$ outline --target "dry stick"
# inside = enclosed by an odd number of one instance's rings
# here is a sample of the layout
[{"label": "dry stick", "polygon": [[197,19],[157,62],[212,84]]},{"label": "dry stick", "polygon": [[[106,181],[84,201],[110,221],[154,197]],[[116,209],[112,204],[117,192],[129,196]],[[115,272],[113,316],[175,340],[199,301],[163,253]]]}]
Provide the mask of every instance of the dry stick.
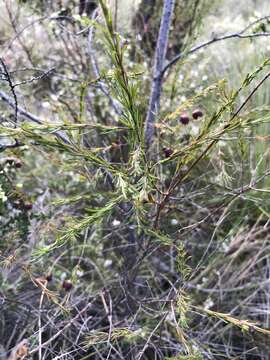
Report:
[{"label": "dry stick", "polygon": [[[44,348],[45,347],[55,340],[57,338],[68,328],[78,319],[79,319],[82,314],[87,311],[87,310],[92,304],[92,302],[88,303],[87,303],[85,307],[80,311],[78,313],[75,317],[68,322],[65,326],[52,336],[40,346],[40,345],[31,350],[29,354],[32,355],[37,352],[38,352],[40,348]],[[94,300],[97,296],[93,299],[94,302]]]},{"label": "dry stick", "polygon": [[[214,37],[214,38],[195,46],[185,53],[181,53],[175,56],[163,69],[161,73],[163,78],[166,71],[185,56],[190,55],[196,52],[201,49],[206,47],[217,42],[219,42],[225,40],[236,38],[241,39],[249,39],[259,37],[266,37],[270,36],[270,32],[261,32],[249,34],[243,34],[244,29],[242,32],[229,34],[222,36],[218,37]],[[249,29],[249,26],[245,27]]]},{"label": "dry stick", "polygon": [[30,23],[25,26],[19,31],[17,32],[13,38],[6,43],[6,45],[1,48],[1,53],[3,54],[7,53],[7,52],[11,47],[13,43],[23,32],[36,24],[36,23],[41,22],[46,19],[48,18],[46,17],[42,17],[34,20]]},{"label": "dry stick", "polygon": [[[44,21],[53,21],[62,20],[73,21],[75,20],[71,17],[67,16],[63,16],[59,15],[60,16],[55,15],[57,16],[45,16],[34,20],[30,23],[24,26],[21,30],[17,31],[15,35],[6,45],[1,48],[1,53],[4,54],[10,49],[14,42],[16,40],[27,30],[31,27],[38,23],[40,23]],[[77,33],[73,33],[71,34],[77,36],[87,31],[88,29],[88,27],[87,27]]]},{"label": "dry stick", "polygon": [[35,81],[43,79],[43,78],[48,76],[53,72],[55,71],[55,68],[52,68],[43,72],[42,73],[41,75],[33,77],[31,79],[20,81],[22,82],[15,83],[14,82],[13,87],[14,89],[17,85],[18,86],[31,83]]},{"label": "dry stick", "polygon": [[0,144],[0,152],[1,152],[7,149],[12,149],[17,148],[23,146],[23,144],[22,143],[18,143],[20,142],[16,139],[13,139],[16,141],[12,144],[6,144],[4,145]]},{"label": "dry stick", "polygon": [[[154,228],[158,227],[160,215],[175,188],[185,179],[193,168],[198,164],[200,160],[202,160],[211,149],[218,141],[217,139],[211,141],[204,151],[202,153],[191,165],[185,173],[180,177],[180,171],[178,172],[172,181],[165,196],[159,205],[155,219],[154,224]],[[256,86],[239,107],[232,116],[228,122],[223,128],[223,132],[229,127],[231,123],[235,118],[241,111],[252,97],[266,80],[270,77],[270,71],[265,76]]]},{"label": "dry stick", "polygon": [[[8,4],[7,0],[5,0],[5,7],[9,18],[9,22],[12,27],[12,28],[22,49],[25,53],[28,60],[31,64],[32,65],[34,65],[31,56],[32,55],[30,51],[21,38],[19,34],[18,36],[17,21],[17,19],[13,16],[12,11],[10,5],[11,5],[10,3]],[[19,4],[18,10],[20,10],[20,6]],[[16,13],[19,15],[20,15],[20,13]]]},{"label": "dry stick", "polygon": [[247,25],[240,33],[242,34],[252,27],[253,26],[265,20],[266,20],[270,19],[270,15],[265,15],[265,16],[258,18],[252,22]]},{"label": "dry stick", "polygon": [[14,116],[15,120],[14,120],[16,125],[17,121],[18,107],[18,103],[17,98],[14,88],[15,86],[13,84],[9,73],[5,63],[3,59],[1,58],[0,57],[0,61],[2,65],[4,72],[4,74],[6,78],[5,80],[8,82],[10,90],[13,96],[14,100],[14,106],[15,114]]},{"label": "dry stick", "polygon": [[166,318],[168,314],[168,312],[166,312],[162,317],[161,319],[152,331],[148,337],[148,338],[143,348],[138,354],[136,358],[136,360],[141,360],[146,350],[147,349],[152,337],[158,329],[162,324]]},{"label": "dry stick", "polygon": [[[42,306],[44,298],[45,293],[45,289],[42,289],[41,297],[40,299],[39,306],[38,323],[38,328],[39,326],[38,332],[39,350],[38,352],[39,360],[42,360],[42,315],[41,317],[42,310]],[[44,285],[46,289],[47,287],[47,280],[46,280]]]},{"label": "dry stick", "polygon": [[[22,107],[18,106],[18,113],[32,121],[38,124],[43,124],[43,122],[41,119],[34,115],[28,112],[24,109]],[[11,107],[14,108],[15,106],[11,97],[10,97],[4,92],[0,90],[0,99],[1,99],[5,102]]]},{"label": "dry stick", "polygon": [[[44,124],[44,122],[38,117],[19,106],[17,106],[17,112],[22,116],[30,120],[35,123],[40,124]],[[11,97],[10,97],[4,92],[0,90],[0,99],[1,99],[9,105],[10,107],[15,108],[16,105],[14,103]],[[69,143],[68,139],[64,136],[58,132],[54,132],[54,135],[64,142],[65,144]]]},{"label": "dry stick", "polygon": [[159,33],[157,45],[155,53],[155,58],[153,78],[151,93],[148,109],[145,126],[145,146],[148,150],[154,131],[154,123],[155,113],[159,110],[162,87],[163,69],[167,51],[169,34],[170,26],[175,3],[175,0],[164,0],[163,11]]}]

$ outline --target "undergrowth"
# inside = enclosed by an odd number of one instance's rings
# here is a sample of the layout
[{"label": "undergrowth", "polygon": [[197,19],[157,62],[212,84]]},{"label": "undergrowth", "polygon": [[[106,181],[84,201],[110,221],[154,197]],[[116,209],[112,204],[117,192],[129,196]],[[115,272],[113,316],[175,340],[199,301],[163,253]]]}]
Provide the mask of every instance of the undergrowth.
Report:
[{"label": "undergrowth", "polygon": [[[61,100],[56,105],[57,118],[52,121],[45,118],[40,124],[23,120],[20,109],[15,113],[3,109],[0,127],[1,142],[19,145],[7,148],[1,154],[0,206],[1,216],[1,317],[0,338],[6,353],[20,340],[26,339],[30,356],[39,359],[175,359],[220,359],[236,357],[255,359],[265,357],[270,328],[267,309],[268,300],[269,262],[267,254],[269,250],[269,152],[260,146],[264,135],[255,135],[258,127],[269,125],[269,103],[251,108],[252,99],[268,84],[270,59],[265,59],[233,89],[222,78],[192,94],[179,104],[176,95],[169,103],[165,100],[161,112],[156,114],[155,135],[149,149],[145,149],[144,124],[147,95],[144,74],[138,64],[129,64],[127,41],[116,31],[111,13],[105,2],[100,0],[102,19],[90,19],[84,15],[71,18],[74,29],[91,28],[99,40],[98,51],[104,54],[103,68],[97,76],[90,71],[77,78],[72,100],[63,111]],[[6,92],[10,91],[9,76],[3,69]],[[190,119],[186,125],[181,119],[184,112]],[[169,82],[165,91],[172,88]],[[104,102],[96,100],[105,97]]]}]

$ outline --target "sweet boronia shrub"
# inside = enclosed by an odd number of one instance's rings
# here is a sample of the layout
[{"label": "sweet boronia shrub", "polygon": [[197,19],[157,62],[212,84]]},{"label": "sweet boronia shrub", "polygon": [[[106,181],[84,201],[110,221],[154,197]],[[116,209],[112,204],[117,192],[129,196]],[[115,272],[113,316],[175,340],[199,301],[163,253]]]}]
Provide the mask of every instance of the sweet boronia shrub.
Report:
[{"label": "sweet boronia shrub", "polygon": [[[206,281],[209,288],[219,275],[220,258],[229,253],[215,239],[234,237],[237,229],[231,225],[245,195],[268,177],[259,166],[250,175],[247,170],[244,175],[229,147],[232,142],[243,158],[249,150],[249,139],[258,125],[270,121],[268,108],[246,111],[250,101],[268,79],[270,60],[266,59],[245,77],[237,89],[230,90],[225,81],[221,80],[203,89],[173,108],[156,106],[146,120],[145,107],[150,94],[142,92],[149,88],[149,79],[145,80],[138,66],[129,63],[126,56],[128,42],[116,31],[110,10],[104,0],[99,0],[100,7],[92,18],[82,15],[73,18],[75,25],[89,30],[88,50],[93,63],[93,43],[97,37],[101,43],[98,48],[103,54],[104,69],[86,77],[78,86],[79,95],[68,106],[80,109],[71,121],[65,114],[60,114],[57,121],[21,120],[27,115],[14,98],[9,104],[16,112],[1,123],[0,131],[6,145],[1,162],[1,216],[5,218],[7,231],[1,230],[4,241],[1,247],[2,264],[4,271],[2,278],[6,310],[10,315],[13,304],[11,296],[34,291],[27,326],[19,339],[27,339],[28,353],[35,358],[51,359],[60,354],[76,359],[215,359],[218,349],[206,339],[215,339],[215,331],[205,339],[203,335],[219,325],[226,344],[226,329],[233,329],[236,338],[270,335],[270,331],[254,321],[233,315],[220,298],[216,302],[200,289]],[[89,89],[99,88],[108,104],[107,118],[100,121],[99,115],[105,110],[90,102]],[[25,182],[31,194],[30,199],[15,179],[20,177],[20,171],[27,177],[28,170],[32,177]],[[13,95],[15,94],[8,70],[3,66],[3,74]],[[10,238],[17,228],[23,233],[16,236],[15,248]],[[146,122],[150,117],[152,128],[150,134]],[[159,86],[166,86],[166,80],[161,76]],[[171,5],[173,10],[173,1],[164,1],[164,7]],[[11,225],[8,214],[17,220]],[[23,306],[25,299],[21,297],[18,306]],[[46,182],[46,190],[37,188]],[[12,338],[9,345],[15,345],[17,340]],[[14,274],[19,278],[18,287]],[[25,231],[30,225],[30,234]]]}]

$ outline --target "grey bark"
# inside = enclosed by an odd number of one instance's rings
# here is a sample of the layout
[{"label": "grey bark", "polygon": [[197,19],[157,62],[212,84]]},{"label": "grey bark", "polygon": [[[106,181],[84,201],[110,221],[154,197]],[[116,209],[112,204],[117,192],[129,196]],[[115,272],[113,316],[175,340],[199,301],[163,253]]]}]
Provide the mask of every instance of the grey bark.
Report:
[{"label": "grey bark", "polygon": [[153,79],[151,93],[145,126],[145,144],[146,150],[148,149],[152,139],[154,131],[155,114],[159,111],[160,105],[160,100],[162,88],[163,70],[167,51],[169,34],[171,22],[175,4],[175,0],[164,0],[163,11],[159,32],[158,40],[155,53],[155,57]]}]

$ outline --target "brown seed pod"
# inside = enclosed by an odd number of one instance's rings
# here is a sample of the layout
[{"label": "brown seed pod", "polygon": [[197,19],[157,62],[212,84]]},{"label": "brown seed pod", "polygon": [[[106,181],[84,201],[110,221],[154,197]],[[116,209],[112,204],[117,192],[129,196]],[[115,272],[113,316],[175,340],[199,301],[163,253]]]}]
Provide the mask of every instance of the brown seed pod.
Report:
[{"label": "brown seed pod", "polygon": [[181,113],[180,120],[183,125],[187,125],[189,123],[190,119],[187,113],[183,113],[182,115]]},{"label": "brown seed pod", "polygon": [[21,168],[22,166],[22,162],[19,160],[18,159],[15,163],[15,167],[17,168]]},{"label": "brown seed pod", "polygon": [[32,210],[33,206],[33,204],[29,202],[27,202],[23,204],[23,208],[27,211]]},{"label": "brown seed pod", "polygon": [[71,282],[72,281],[66,280],[64,280],[62,284],[62,288],[66,290],[66,291],[70,291],[72,289],[73,285]]},{"label": "brown seed pod", "polygon": [[14,205],[12,206],[16,209],[22,209],[24,206],[24,204],[22,200],[15,200],[12,205]]},{"label": "brown seed pod", "polygon": [[173,153],[173,150],[169,148],[163,148],[163,152],[166,158],[170,157]]},{"label": "brown seed pod", "polygon": [[123,146],[123,142],[119,139],[118,139],[112,144],[114,145],[118,147],[119,147]]},{"label": "brown seed pod", "polygon": [[46,279],[49,283],[52,279],[52,273],[48,273],[45,278],[46,278]]},{"label": "brown seed pod", "polygon": [[4,163],[7,164],[11,165],[9,166],[14,166],[16,168],[21,168],[22,166],[22,162],[18,159],[14,157],[8,157],[4,159]]},{"label": "brown seed pod", "polygon": [[204,114],[203,114],[202,110],[198,109],[197,109],[193,111],[192,116],[194,120],[196,120],[202,117],[203,117]]}]

